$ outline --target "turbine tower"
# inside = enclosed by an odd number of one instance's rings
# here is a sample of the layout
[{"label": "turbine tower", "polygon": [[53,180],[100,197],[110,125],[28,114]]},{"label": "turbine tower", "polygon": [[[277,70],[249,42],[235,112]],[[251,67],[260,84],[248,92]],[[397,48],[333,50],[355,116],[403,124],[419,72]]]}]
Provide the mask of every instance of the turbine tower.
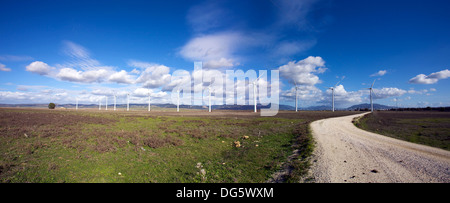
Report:
[{"label": "turbine tower", "polygon": [[129,95],[131,94],[127,93],[127,111],[129,111]]},{"label": "turbine tower", "polygon": [[263,72],[259,77],[252,82],[253,88],[254,105],[254,111],[256,114],[257,110],[257,101],[256,88],[256,84],[261,76],[265,73]]},{"label": "turbine tower", "polygon": [[116,97],[116,92],[114,92],[114,111],[116,111],[116,99],[117,95]]},{"label": "turbine tower", "polygon": [[295,88],[295,112],[298,112],[298,88],[299,88],[296,82],[294,80]]},{"label": "turbine tower", "polygon": [[148,91],[148,110],[150,113],[151,109],[151,97],[150,88]]},{"label": "turbine tower", "polygon": [[99,110],[101,110],[101,97],[99,100]]},{"label": "turbine tower", "polygon": [[177,92],[178,96],[177,103],[177,112],[179,112],[180,96],[180,91],[178,88]]},{"label": "turbine tower", "polygon": [[211,83],[208,87],[209,95],[209,112],[211,112],[211,90],[212,92],[211,87]]},{"label": "turbine tower", "polygon": [[109,97],[105,96],[106,101],[105,104],[105,110],[108,110],[108,107],[107,109],[108,105],[108,98]]},{"label": "turbine tower", "polygon": [[342,80],[340,81],[334,85],[335,86],[328,88],[332,90],[332,112],[336,111],[335,110],[335,104],[334,91],[336,87]]},{"label": "turbine tower", "polygon": [[374,94],[373,89],[374,84],[376,80],[377,79],[375,79],[372,84],[370,88],[365,88],[370,90],[370,100],[371,108],[371,112],[373,112],[373,95],[371,94]]},{"label": "turbine tower", "polygon": [[76,98],[76,110],[78,110],[78,98]]}]

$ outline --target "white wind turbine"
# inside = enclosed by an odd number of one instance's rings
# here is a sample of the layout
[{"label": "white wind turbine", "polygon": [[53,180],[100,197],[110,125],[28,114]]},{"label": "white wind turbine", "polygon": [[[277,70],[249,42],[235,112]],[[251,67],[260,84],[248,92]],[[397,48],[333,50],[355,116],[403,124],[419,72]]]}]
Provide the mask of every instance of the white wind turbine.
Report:
[{"label": "white wind turbine", "polygon": [[298,112],[298,88],[299,88],[296,82],[294,80],[295,88],[295,112]]},{"label": "white wind turbine", "polygon": [[108,96],[105,96],[106,101],[105,102],[105,110],[108,110]]},{"label": "white wind turbine", "polygon": [[209,112],[211,112],[211,90],[212,92],[211,87],[211,83],[207,88],[209,92]]},{"label": "white wind turbine", "polygon": [[127,111],[129,111],[129,98],[130,94],[128,92],[127,94]]},{"label": "white wind turbine", "polygon": [[370,90],[370,100],[371,108],[371,112],[373,112],[373,94],[375,94],[373,90],[374,82],[375,84],[376,79],[375,79],[372,84],[370,88],[365,88]]},{"label": "white wind turbine", "polygon": [[78,110],[78,98],[76,98],[76,110]]},{"label": "white wind turbine", "polygon": [[259,77],[252,82],[253,88],[254,105],[254,111],[256,114],[257,110],[257,101],[256,88],[256,84],[261,76],[265,73],[263,72]]},{"label": "white wind turbine", "polygon": [[150,89],[148,89],[148,110],[150,113],[151,109],[151,96]]},{"label": "white wind turbine", "polygon": [[335,98],[334,98],[335,96],[334,91],[336,87],[342,80],[340,80],[340,81],[336,83],[333,87],[330,87],[328,88],[332,90],[332,112],[336,111],[335,110]]},{"label": "white wind turbine", "polygon": [[177,92],[178,96],[177,103],[177,112],[179,112],[180,96],[180,91],[178,88]]},{"label": "white wind turbine", "polygon": [[117,98],[116,92],[114,92],[114,111],[116,111],[116,96]]},{"label": "white wind turbine", "polygon": [[101,97],[99,100],[99,110],[101,110]]}]

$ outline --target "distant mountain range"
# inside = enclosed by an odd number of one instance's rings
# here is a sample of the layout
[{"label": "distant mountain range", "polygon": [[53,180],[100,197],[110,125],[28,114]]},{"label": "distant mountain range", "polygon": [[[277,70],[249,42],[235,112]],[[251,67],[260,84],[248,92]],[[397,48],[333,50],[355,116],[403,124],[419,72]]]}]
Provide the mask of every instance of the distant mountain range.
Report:
[{"label": "distant mountain range", "polygon": [[[362,104],[354,105],[352,106],[347,108],[347,110],[355,110],[366,109],[370,109],[371,107],[371,105],[366,103]],[[373,106],[374,110],[384,110],[396,108],[397,107],[383,105],[374,103]]]},{"label": "distant mountain range", "polygon": [[[251,105],[212,105],[212,109],[221,110],[253,110],[255,106]],[[19,107],[42,108],[47,108],[48,104],[0,104],[0,107]],[[345,108],[338,108],[335,110],[359,110],[370,109],[370,104],[360,104]],[[320,111],[331,110],[331,106],[321,105],[323,106],[312,106],[304,108],[299,108],[299,110]],[[180,105],[180,108],[195,109],[208,109],[208,105]],[[172,104],[152,104],[152,107],[163,108],[176,108],[176,105]],[[395,107],[378,104],[374,104],[374,110],[382,110],[395,108]],[[98,104],[79,104],[79,108],[98,108]],[[288,105],[279,105],[279,110],[295,110],[295,107]],[[57,104],[57,108],[75,108],[75,104]],[[130,104],[130,108],[147,108],[147,104]],[[257,109],[264,108],[270,108],[270,104],[268,105],[257,105]],[[126,104],[117,104],[116,107],[119,108],[126,108]],[[110,104],[108,108],[112,109],[114,105]],[[106,108],[102,105],[102,109]]]}]

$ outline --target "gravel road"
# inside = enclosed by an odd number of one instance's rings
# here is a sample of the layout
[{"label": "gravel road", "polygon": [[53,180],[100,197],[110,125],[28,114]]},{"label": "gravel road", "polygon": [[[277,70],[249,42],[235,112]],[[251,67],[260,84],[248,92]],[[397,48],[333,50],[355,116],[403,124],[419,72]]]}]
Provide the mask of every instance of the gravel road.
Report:
[{"label": "gravel road", "polygon": [[365,131],[355,127],[352,123],[353,118],[362,116],[363,114],[349,116],[325,119],[316,121],[311,124],[312,133],[316,143],[314,155],[312,156],[313,164],[311,168],[311,174],[316,182],[336,183],[353,182],[363,183],[370,182],[394,183],[439,182],[450,183],[450,151],[407,142]]}]

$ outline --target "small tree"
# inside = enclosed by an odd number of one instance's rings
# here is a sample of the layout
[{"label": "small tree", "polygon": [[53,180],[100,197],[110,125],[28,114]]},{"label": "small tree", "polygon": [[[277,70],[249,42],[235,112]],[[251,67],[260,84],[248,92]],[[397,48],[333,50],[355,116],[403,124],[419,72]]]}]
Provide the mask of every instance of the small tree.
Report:
[{"label": "small tree", "polygon": [[49,103],[48,108],[51,109],[55,109],[56,105],[53,103]]}]

